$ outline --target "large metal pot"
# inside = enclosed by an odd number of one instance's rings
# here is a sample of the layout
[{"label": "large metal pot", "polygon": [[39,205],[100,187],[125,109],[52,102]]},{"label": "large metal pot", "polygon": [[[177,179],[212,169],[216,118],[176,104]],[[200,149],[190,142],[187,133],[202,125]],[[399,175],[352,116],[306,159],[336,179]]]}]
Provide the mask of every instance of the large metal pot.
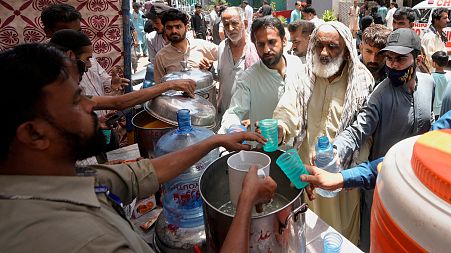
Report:
[{"label": "large metal pot", "polygon": [[188,69],[186,61],[181,62],[182,67],[182,71],[170,73],[162,77],[160,83],[172,80],[186,79],[190,79],[196,82],[196,88],[195,93],[201,96],[206,99],[216,107],[217,105],[216,92],[216,88],[213,82],[213,76],[211,72],[201,70],[197,69]]},{"label": "large metal pot", "polygon": [[195,95],[195,98],[191,98],[183,95],[181,92],[169,91],[145,103],[144,108],[149,114],[158,119],[169,124],[177,126],[177,112],[181,109],[186,109],[190,110],[191,122],[193,126],[198,126],[205,127],[215,132],[218,127],[215,107],[210,102],[199,95]]},{"label": "large metal pot", "polygon": [[132,118],[132,123],[134,127],[134,134],[135,140],[138,144],[139,150],[142,157],[151,158],[155,157],[154,153],[154,149],[157,143],[161,136],[162,136],[171,130],[175,128],[175,126],[169,124],[161,121],[155,118],[149,114],[145,111],[141,111]]},{"label": "large metal pot", "polygon": [[[271,157],[271,165],[270,176],[276,181],[278,186],[276,192],[287,199],[289,203],[279,209],[267,214],[261,216],[255,215],[252,216],[250,233],[249,252],[275,252],[279,253],[290,252],[305,252],[306,247],[305,232],[305,212],[307,209],[307,205],[302,203],[301,198],[302,190],[298,190],[290,186],[290,181],[280,169],[275,162],[279,155],[283,153],[282,151],[276,151],[271,153],[265,153]],[[200,190],[203,201],[205,228],[207,240],[207,246],[208,252],[219,252],[232,222],[233,216],[218,210],[221,206],[230,200],[229,193],[229,187],[227,169],[227,159],[232,153],[216,160],[204,172],[200,180]]]}]

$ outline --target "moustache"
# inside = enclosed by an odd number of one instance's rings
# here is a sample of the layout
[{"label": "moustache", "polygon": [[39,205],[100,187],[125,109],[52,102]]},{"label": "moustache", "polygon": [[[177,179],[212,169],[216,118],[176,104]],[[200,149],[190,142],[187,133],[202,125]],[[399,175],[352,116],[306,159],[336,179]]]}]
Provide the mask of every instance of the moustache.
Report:
[{"label": "moustache", "polygon": [[328,64],[331,60],[331,58],[327,56],[320,56],[319,59],[322,64]]}]

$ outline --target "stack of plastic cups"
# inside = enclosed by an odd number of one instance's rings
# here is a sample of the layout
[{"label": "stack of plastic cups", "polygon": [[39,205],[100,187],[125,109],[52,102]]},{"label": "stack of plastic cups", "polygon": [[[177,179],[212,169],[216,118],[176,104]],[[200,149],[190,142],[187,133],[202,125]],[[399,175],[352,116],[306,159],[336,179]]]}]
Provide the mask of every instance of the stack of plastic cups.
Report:
[{"label": "stack of plastic cups", "polygon": [[263,146],[263,150],[266,152],[273,152],[277,150],[278,148],[278,121],[275,119],[265,119],[258,122],[258,127],[261,129],[261,133],[263,137],[267,139],[267,143]]},{"label": "stack of plastic cups", "polygon": [[339,253],[341,249],[341,247],[343,240],[339,233],[334,232],[330,232],[324,235],[324,253]]},{"label": "stack of plastic cups", "polygon": [[280,167],[285,174],[297,189],[302,189],[309,184],[300,180],[300,176],[304,174],[309,174],[302,162],[296,150],[294,149],[290,149],[283,154],[276,160],[276,164]]}]

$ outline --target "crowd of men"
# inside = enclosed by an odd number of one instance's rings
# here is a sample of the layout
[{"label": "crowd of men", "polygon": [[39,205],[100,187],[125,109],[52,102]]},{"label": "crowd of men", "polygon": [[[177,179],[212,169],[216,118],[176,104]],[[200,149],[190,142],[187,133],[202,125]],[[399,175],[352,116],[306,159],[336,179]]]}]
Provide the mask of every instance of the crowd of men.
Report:
[{"label": "crowd of men", "polygon": [[[0,53],[0,73],[7,83],[20,83],[24,86],[9,85],[0,100],[4,108],[12,107],[18,109],[6,112],[11,121],[0,125],[6,137],[0,146],[0,214],[12,218],[0,225],[3,235],[0,240],[8,252],[30,251],[37,248],[47,252],[55,251],[54,237],[65,243],[57,246],[56,251],[69,249],[112,251],[120,249],[142,252],[150,250],[129,225],[106,192],[95,192],[97,186],[106,186],[125,203],[157,191],[158,185],[172,179],[215,147],[222,146],[232,150],[249,149],[248,145],[240,144],[244,140],[266,142],[258,133],[258,121],[269,118],[279,119],[279,144],[294,145],[310,172],[301,179],[311,184],[306,188],[310,208],[329,224],[365,251],[369,251],[369,221],[377,165],[394,144],[406,138],[427,132],[432,128],[448,128],[451,120],[451,86],[445,68],[448,62],[447,40],[443,30],[449,22],[447,9],[440,8],[433,10],[431,27],[421,40],[412,29],[416,16],[412,9],[391,3],[390,7],[361,5],[356,0],[349,10],[350,26],[337,21],[325,22],[317,17],[315,9],[303,1],[296,1],[287,30],[281,21],[271,15],[271,7],[266,0],[255,14],[248,2],[244,0],[241,7],[214,6],[208,25],[200,5],[192,15],[163,4],[152,4],[143,11],[140,5],[134,4],[131,19],[137,19],[133,29],[140,30],[143,16],[152,22],[153,31],[144,35],[137,31],[134,37],[136,50],[148,58],[154,69],[155,86],[135,92],[108,97],[109,91],[122,90],[129,80],[105,72],[93,57],[92,42],[81,31],[79,12],[68,4],[54,4],[43,10],[41,17],[48,40],[45,44],[25,44]],[[194,96],[195,83],[191,80],[161,82],[162,76],[182,69],[180,61],[186,61],[188,67],[211,72],[219,84],[217,108],[221,123],[218,135],[180,151],[153,160],[145,159],[128,165],[75,167],[75,162],[102,151],[105,141],[100,129],[108,116],[103,110],[120,110],[146,101],[168,90],[180,90]],[[252,204],[268,202],[277,185],[269,178],[259,181],[254,167],[246,178],[237,212],[222,252],[246,252]],[[335,174],[314,167],[315,145],[318,138],[324,135],[331,140],[343,171]],[[329,189],[348,188],[333,198],[323,198],[312,193],[315,187]],[[243,124],[249,128],[249,132],[223,136],[231,126]],[[208,41],[210,27],[216,40]]]}]

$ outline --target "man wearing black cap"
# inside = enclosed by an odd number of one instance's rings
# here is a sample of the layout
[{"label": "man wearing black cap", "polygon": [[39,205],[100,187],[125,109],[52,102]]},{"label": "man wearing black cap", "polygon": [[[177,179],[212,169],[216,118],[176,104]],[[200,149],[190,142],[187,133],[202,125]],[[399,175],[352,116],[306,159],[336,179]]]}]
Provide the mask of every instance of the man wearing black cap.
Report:
[{"label": "man wearing black cap", "polygon": [[198,4],[196,4],[195,7],[195,11],[192,17],[191,22],[192,20],[192,26],[194,33],[194,37],[200,39],[206,39],[206,25],[205,18],[202,13],[202,6]]},{"label": "man wearing black cap", "polygon": [[165,4],[161,3],[154,3],[148,13],[146,13],[146,17],[151,20],[154,30],[146,35],[146,38],[148,50],[149,61],[153,64],[155,63],[155,57],[158,51],[164,47],[164,46],[170,42],[164,32],[164,27],[161,21],[161,18],[164,12],[165,11],[171,8]]},{"label": "man wearing black cap", "polygon": [[[335,138],[334,146],[337,150],[338,157],[343,161],[351,159],[354,151],[359,150],[368,138],[373,137],[373,142],[368,159],[371,161],[383,156],[396,143],[406,138],[427,132],[430,128],[433,121],[432,111],[433,79],[428,75],[416,72],[417,58],[421,49],[420,39],[412,29],[400,28],[390,34],[387,41],[387,46],[378,53],[386,56],[386,66],[387,78],[378,85],[370,96],[366,106],[364,106],[354,122]],[[369,217],[372,203],[373,190],[367,190],[364,194],[364,201],[362,208],[362,223],[361,228],[362,232],[367,228],[367,234],[361,234],[361,241],[369,242],[369,218],[366,225],[364,217]]]}]

